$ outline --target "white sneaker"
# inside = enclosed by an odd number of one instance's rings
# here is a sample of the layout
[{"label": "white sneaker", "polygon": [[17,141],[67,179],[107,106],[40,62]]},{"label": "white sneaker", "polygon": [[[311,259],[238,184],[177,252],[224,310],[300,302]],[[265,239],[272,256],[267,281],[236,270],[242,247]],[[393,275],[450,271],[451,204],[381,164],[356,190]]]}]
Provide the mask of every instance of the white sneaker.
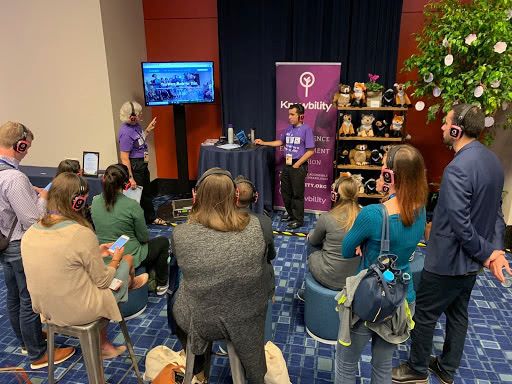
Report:
[{"label": "white sneaker", "polygon": [[167,285],[163,286],[157,286],[156,289],[156,293],[159,297],[160,296],[164,295],[167,291],[169,287],[168,283]]}]

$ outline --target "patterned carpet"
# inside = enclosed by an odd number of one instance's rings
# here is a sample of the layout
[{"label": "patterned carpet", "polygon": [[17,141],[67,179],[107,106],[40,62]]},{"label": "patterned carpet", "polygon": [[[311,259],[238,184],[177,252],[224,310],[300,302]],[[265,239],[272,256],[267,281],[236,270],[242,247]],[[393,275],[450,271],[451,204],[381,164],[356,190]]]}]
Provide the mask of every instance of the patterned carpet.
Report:
[{"label": "patterned carpet", "polygon": [[[304,305],[293,296],[303,282],[306,258],[304,237],[277,235],[275,239],[278,255],[274,263],[277,284],[276,299],[272,309],[274,343],[282,349],[286,360],[292,384],[334,383],[334,347],[316,342],[306,334],[303,317]],[[455,382],[469,384],[512,383],[512,290],[504,288],[487,273],[478,278],[470,305],[470,324],[462,364]],[[139,360],[139,367],[144,372],[144,356],[152,347],[163,344],[177,351],[181,348],[177,339],[168,332],[166,314],[166,298],[151,295],[146,311],[140,316],[128,321],[128,326]],[[29,361],[21,352],[6,315],[5,303],[6,287],[0,283],[0,367],[19,366],[29,369]],[[56,377],[60,378],[65,368],[77,363],[59,382],[71,384],[88,383],[85,369],[78,350],[76,355],[56,368]],[[125,357],[104,362],[104,370],[108,383],[116,383],[123,377],[130,366],[129,358]],[[210,383],[231,383],[229,364],[225,356],[214,356]],[[366,347],[360,365],[360,374],[364,379],[358,379],[358,383],[369,383],[370,371],[370,349]],[[33,383],[47,383],[47,370],[28,373]],[[173,227],[150,226],[151,236],[162,235],[169,236]],[[115,343],[122,343],[122,336],[118,326],[113,324],[109,328],[109,334]],[[442,344],[443,332],[439,323],[435,333],[434,346],[439,353]],[[399,347],[394,364],[398,364],[398,357],[403,360],[408,356],[408,344]],[[281,212],[273,215],[274,229],[284,230],[285,226],[280,220]],[[315,215],[308,214],[305,221],[304,231],[311,229],[316,221]],[[0,373],[0,383],[5,384],[19,382],[12,376]],[[56,343],[79,346],[77,340],[57,337]],[[122,383],[137,383],[135,377],[131,371]],[[154,202],[158,205],[169,198],[161,198]],[[431,379],[431,383],[437,383],[437,379]],[[0,280],[4,278],[0,269]]]}]

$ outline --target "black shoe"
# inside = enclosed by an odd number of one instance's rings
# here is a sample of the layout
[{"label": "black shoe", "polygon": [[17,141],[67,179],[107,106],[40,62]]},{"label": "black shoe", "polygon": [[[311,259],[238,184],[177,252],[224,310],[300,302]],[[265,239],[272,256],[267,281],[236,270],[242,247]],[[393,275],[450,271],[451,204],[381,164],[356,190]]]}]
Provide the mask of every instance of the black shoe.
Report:
[{"label": "black shoe", "polygon": [[445,372],[439,364],[438,358],[434,356],[431,356],[429,362],[429,369],[433,374],[437,376],[441,383],[446,384],[451,384],[455,381],[451,378],[449,374]]},{"label": "black shoe", "polygon": [[296,229],[303,226],[303,222],[293,221],[291,222],[287,225],[288,230],[289,229]]},{"label": "black shoe", "polygon": [[399,366],[392,369],[392,383],[409,384],[428,384],[428,375],[421,374],[409,367],[408,363],[404,363]]},{"label": "black shoe", "polygon": [[282,216],[281,221],[283,221],[290,222],[295,220],[292,216],[287,213],[286,213]]}]

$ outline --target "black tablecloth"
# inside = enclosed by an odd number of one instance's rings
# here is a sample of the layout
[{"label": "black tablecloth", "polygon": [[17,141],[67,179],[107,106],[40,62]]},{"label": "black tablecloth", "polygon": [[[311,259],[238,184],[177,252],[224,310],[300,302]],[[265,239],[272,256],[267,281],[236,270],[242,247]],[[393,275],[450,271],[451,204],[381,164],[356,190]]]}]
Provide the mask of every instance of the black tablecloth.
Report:
[{"label": "black tablecloth", "polygon": [[253,182],[259,194],[259,198],[256,204],[253,204],[253,210],[258,213],[262,213],[264,208],[271,212],[272,208],[272,197],[273,175],[272,171],[273,157],[273,152],[272,148],[259,146],[249,146],[248,148],[233,150],[226,150],[218,148],[214,146],[201,146],[198,178],[208,169],[214,167],[219,167],[230,171],[233,177],[240,175],[245,176]]},{"label": "black tablecloth", "polygon": [[[49,184],[55,176],[57,169],[56,167],[25,166],[20,165],[19,169],[28,176],[29,180],[31,181],[32,185],[43,188],[47,186],[48,182]],[[90,204],[94,196],[102,193],[102,188],[101,179],[97,177],[85,177],[88,183],[89,187],[89,192],[88,203]]]}]

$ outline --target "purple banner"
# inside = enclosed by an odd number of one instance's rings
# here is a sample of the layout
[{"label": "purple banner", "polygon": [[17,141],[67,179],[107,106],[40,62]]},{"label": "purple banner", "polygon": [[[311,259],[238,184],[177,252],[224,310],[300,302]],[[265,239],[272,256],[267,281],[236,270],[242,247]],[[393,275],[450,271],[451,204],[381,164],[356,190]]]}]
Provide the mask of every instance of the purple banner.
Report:
[{"label": "purple banner", "polygon": [[[294,103],[301,103],[305,109],[304,122],[313,128],[315,143],[315,153],[309,160],[308,174],[305,183],[305,209],[309,211],[327,211],[331,209],[330,190],[332,184],[337,112],[332,103],[332,96],[336,91],[340,79],[341,63],[276,63],[276,139],[289,126],[288,117],[288,107]],[[276,150],[276,175],[274,207],[284,207],[279,188],[279,175],[284,162],[284,151],[282,146]]]}]

